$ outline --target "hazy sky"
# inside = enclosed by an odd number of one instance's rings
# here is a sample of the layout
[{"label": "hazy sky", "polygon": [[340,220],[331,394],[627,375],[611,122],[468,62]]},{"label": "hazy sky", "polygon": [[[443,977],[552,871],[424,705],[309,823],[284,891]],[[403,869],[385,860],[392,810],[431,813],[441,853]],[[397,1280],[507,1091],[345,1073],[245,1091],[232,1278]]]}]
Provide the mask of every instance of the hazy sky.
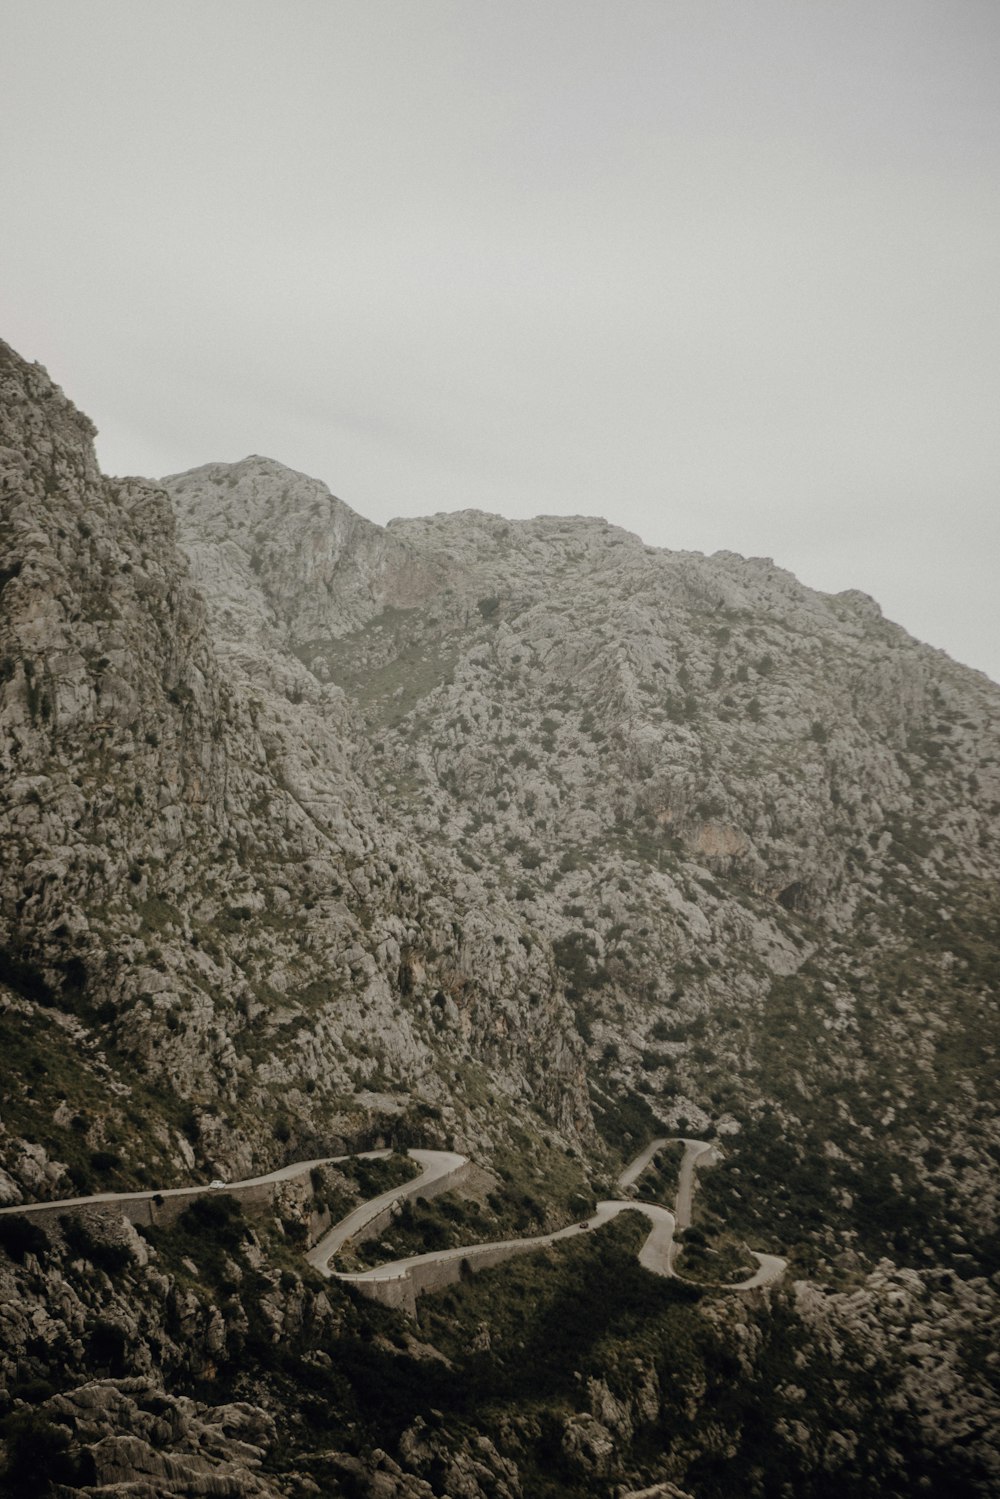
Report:
[{"label": "hazy sky", "polygon": [[817,588],[862,587],[912,632],[1000,680],[1000,370],[1000,4],[994,0],[149,0],[0,0],[0,336],[43,365],[96,422],[105,470],[153,475],[261,452],[315,475],[372,519],[473,506],[515,515],[599,513],[664,547],[770,555]]}]

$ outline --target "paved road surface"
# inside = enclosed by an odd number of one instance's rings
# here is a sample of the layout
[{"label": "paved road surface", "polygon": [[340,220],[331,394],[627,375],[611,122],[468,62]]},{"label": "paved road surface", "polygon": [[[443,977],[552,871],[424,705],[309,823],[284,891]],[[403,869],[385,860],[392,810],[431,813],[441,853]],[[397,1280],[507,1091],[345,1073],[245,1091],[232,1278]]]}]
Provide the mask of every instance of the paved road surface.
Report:
[{"label": "paved road surface", "polygon": [[[153,1189],[116,1193],[109,1192],[74,1198],[15,1205],[0,1209],[3,1214],[30,1214],[34,1211],[64,1208],[70,1209],[104,1203],[150,1201],[154,1198],[196,1197],[212,1190],[208,1184],[158,1190]],[[315,1167],[342,1162],[353,1157],[348,1154],[292,1163],[265,1175],[224,1184],[228,1190],[258,1186],[291,1179]],[[371,1159],[388,1157],[391,1150],[376,1150],[360,1153],[361,1158]]]},{"label": "paved road surface", "polygon": [[632,1162],[628,1164],[618,1178],[617,1185],[620,1190],[625,1191],[635,1183],[651,1162],[657,1153],[667,1145],[675,1142],[669,1138],[659,1138],[652,1141]]},{"label": "paved road surface", "polygon": [[414,1149],[407,1154],[424,1168],[420,1175],[398,1186],[393,1187],[355,1209],[326,1233],[307,1253],[308,1262],[324,1273],[328,1273],[328,1262],[342,1245],[395,1201],[421,1195],[432,1182],[457,1171],[468,1163],[467,1158],[457,1153]]},{"label": "paved road surface", "polygon": [[690,1226],[691,1218],[694,1176],[694,1171],[698,1167],[714,1164],[720,1159],[719,1153],[713,1145],[702,1141],[685,1139],[683,1143],[685,1148],[679,1171],[676,1213],[678,1229],[683,1230]]},{"label": "paved road surface", "polygon": [[738,1289],[749,1289],[770,1284],[781,1276],[787,1266],[787,1260],[782,1257],[751,1251],[752,1257],[758,1261],[758,1271],[749,1279],[740,1283]]}]

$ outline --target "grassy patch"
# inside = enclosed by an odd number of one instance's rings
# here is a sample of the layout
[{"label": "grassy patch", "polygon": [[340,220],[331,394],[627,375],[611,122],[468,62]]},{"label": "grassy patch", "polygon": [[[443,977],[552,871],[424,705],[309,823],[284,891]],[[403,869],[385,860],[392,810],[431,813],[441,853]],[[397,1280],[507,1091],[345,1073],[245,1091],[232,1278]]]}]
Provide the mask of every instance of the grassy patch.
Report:
[{"label": "grassy patch", "polygon": [[414,611],[389,608],[361,629],[339,639],[307,642],[297,650],[298,657],[312,670],[322,667],[322,672],[369,712],[382,727],[393,728],[403,721],[420,700],[450,679],[458,658],[458,647],[439,640],[413,638]]},{"label": "grassy patch", "polygon": [[607,1090],[598,1087],[591,1081],[591,1100],[596,1127],[603,1138],[627,1160],[632,1157],[652,1138],[663,1132],[662,1121],[658,1118],[645,1098],[625,1085],[611,1084]]},{"label": "grassy patch", "polygon": [[679,1236],[680,1249],[674,1265],[677,1275],[695,1283],[727,1285],[745,1280],[757,1270],[757,1263],[750,1254],[744,1242],[718,1221],[708,1217],[702,1224],[693,1224]]},{"label": "grassy patch", "polygon": [[418,1176],[423,1168],[404,1152],[394,1151],[389,1156],[372,1158],[352,1157],[338,1164],[338,1170],[356,1184],[360,1194],[360,1202],[379,1196],[393,1187],[402,1185]]},{"label": "grassy patch", "polygon": [[494,1152],[493,1166],[500,1179],[498,1188],[489,1195],[488,1203],[503,1230],[519,1234],[557,1228],[590,1212],[596,1200],[594,1184],[581,1160],[561,1147],[520,1129],[513,1129],[509,1146]]},{"label": "grassy patch", "polygon": [[[368,1240],[357,1246],[355,1258],[359,1266],[371,1266],[391,1260],[462,1245],[487,1242],[504,1237],[504,1231],[497,1214],[490,1207],[449,1192],[429,1201],[421,1198],[407,1199],[400,1203],[390,1225],[378,1239]],[[343,1268],[350,1268],[345,1260]]]}]

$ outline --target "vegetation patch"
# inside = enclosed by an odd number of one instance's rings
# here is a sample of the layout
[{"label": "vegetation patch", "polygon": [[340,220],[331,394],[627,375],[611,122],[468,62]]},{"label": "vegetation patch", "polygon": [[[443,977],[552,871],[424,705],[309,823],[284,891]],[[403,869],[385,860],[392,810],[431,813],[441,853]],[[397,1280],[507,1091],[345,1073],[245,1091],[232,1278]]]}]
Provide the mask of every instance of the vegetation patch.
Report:
[{"label": "vegetation patch", "polygon": [[672,1209],[676,1202],[679,1180],[679,1168],[685,1152],[685,1146],[681,1140],[671,1140],[662,1146],[636,1181],[635,1186],[636,1194],[641,1200],[659,1204]]}]

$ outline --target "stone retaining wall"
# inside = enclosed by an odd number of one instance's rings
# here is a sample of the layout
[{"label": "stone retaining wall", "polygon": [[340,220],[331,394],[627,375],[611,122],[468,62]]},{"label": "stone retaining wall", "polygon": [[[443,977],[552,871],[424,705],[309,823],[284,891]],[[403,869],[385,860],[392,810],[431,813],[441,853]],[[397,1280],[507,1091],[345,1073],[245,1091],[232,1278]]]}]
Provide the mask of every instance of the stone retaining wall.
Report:
[{"label": "stone retaining wall", "polygon": [[85,1211],[125,1217],[137,1226],[163,1225],[170,1227],[185,1209],[197,1198],[212,1195],[229,1195],[237,1199],[250,1214],[261,1214],[270,1206],[281,1189],[308,1181],[311,1167],[305,1167],[302,1171],[277,1181],[226,1186],[225,1190],[200,1187],[185,1189],[172,1189],[166,1193],[149,1192],[107,1201],[86,1199],[75,1202],[51,1203],[30,1203],[3,1209],[4,1214],[24,1215],[39,1223],[54,1222],[64,1215]]},{"label": "stone retaining wall", "polygon": [[415,1318],[417,1296],[442,1289],[461,1280],[465,1276],[507,1261],[512,1258],[529,1253],[537,1253],[550,1242],[547,1236],[536,1241],[526,1240],[500,1244],[487,1244],[467,1247],[461,1255],[408,1266],[391,1278],[367,1279],[346,1275],[336,1277],[352,1285],[364,1297],[404,1311]]}]

